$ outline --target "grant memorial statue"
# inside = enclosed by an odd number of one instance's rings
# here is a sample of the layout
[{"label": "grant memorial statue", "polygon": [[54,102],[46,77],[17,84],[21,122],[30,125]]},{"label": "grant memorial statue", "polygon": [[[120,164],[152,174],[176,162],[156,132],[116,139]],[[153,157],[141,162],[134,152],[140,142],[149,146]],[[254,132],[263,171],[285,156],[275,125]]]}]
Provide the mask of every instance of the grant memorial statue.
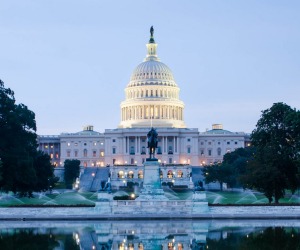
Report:
[{"label": "grant memorial statue", "polygon": [[146,159],[151,161],[155,160],[158,160],[155,157],[155,152],[157,147],[158,141],[158,134],[156,130],[152,127],[150,131],[148,132],[147,137],[147,148],[149,148],[149,158]]}]

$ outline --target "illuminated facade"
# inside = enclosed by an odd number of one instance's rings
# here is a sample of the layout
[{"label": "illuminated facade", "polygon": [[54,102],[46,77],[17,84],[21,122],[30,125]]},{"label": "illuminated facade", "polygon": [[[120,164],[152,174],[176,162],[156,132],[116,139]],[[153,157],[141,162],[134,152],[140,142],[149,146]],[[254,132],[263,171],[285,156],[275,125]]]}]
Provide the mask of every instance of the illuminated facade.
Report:
[{"label": "illuminated facade", "polygon": [[121,120],[117,129],[107,129],[102,133],[94,131],[92,126],[85,127],[83,131],[76,133],[63,133],[58,136],[39,136],[39,149],[49,154],[54,164],[60,167],[66,159],[79,159],[84,167],[100,167],[110,165],[134,165],[141,166],[148,156],[146,136],[151,126],[157,129],[158,135],[158,146],[156,156],[162,164],[200,166],[222,161],[224,154],[249,144],[249,135],[242,132],[231,132],[223,129],[222,124],[214,124],[211,130],[204,132],[199,132],[197,128],[187,128],[184,122],[184,103],[179,98],[179,88],[170,69],[160,61],[157,55],[157,47],[152,32],[147,48],[147,55],[143,62],[136,67],[125,90],[125,100],[120,104]]}]

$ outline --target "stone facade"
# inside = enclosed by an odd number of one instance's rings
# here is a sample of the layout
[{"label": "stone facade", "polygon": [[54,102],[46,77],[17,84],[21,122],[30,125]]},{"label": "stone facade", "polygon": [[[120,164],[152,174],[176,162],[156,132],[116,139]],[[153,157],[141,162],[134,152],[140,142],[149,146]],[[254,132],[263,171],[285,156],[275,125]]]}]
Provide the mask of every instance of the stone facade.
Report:
[{"label": "stone facade", "polygon": [[224,154],[238,148],[250,145],[249,135],[242,132],[231,132],[223,129],[222,125],[214,124],[211,130],[204,132],[199,132],[197,128],[186,128],[184,121],[184,104],[179,97],[180,90],[171,71],[168,66],[161,62],[157,55],[157,46],[152,35],[147,45],[147,55],[143,62],[136,67],[131,76],[130,80],[125,89],[125,100],[120,103],[121,120],[117,129],[107,129],[102,133],[94,131],[92,126],[86,126],[81,132],[73,133],[63,133],[57,136],[39,136],[39,149],[49,154],[55,166],[62,166],[65,159],[79,159],[83,167],[101,167],[109,165],[133,165],[142,166],[148,154],[147,149],[146,135],[151,127],[156,128],[158,133],[158,146],[156,156],[162,164],[185,164],[193,166],[200,166],[222,161]]}]

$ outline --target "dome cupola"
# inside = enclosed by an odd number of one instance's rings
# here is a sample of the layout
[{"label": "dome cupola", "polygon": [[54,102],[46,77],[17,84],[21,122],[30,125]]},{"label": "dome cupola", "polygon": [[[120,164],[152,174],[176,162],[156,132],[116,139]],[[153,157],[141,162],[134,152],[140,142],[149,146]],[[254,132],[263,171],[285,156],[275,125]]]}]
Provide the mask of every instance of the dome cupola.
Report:
[{"label": "dome cupola", "polygon": [[153,26],[150,29],[150,39],[148,44],[146,44],[147,50],[147,55],[143,62],[138,65],[134,70],[132,74],[129,82],[125,90],[126,99],[121,104],[121,122],[119,127],[123,128],[138,127],[150,127],[151,125],[155,127],[171,127],[182,128],[186,127],[183,120],[184,103],[179,98],[179,89],[174,79],[172,72],[167,65],[161,62],[157,55],[157,45],[154,39],[154,31]]}]

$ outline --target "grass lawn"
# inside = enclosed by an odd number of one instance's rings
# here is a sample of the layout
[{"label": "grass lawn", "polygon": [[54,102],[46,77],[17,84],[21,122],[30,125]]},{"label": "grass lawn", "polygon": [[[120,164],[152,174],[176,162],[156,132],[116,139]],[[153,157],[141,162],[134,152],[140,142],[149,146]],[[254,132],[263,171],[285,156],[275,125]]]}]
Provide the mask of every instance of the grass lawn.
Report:
[{"label": "grass lawn", "polygon": [[[81,192],[69,191],[61,192],[59,188],[58,190],[54,190],[52,194],[34,194],[34,198],[19,198],[15,196],[11,193],[7,194],[4,193],[0,194],[0,207],[5,207],[19,205],[94,205],[97,200],[97,193],[93,192]],[[209,204],[235,204],[239,205],[244,204],[264,204],[268,203],[268,199],[262,194],[258,192],[246,191],[206,191],[207,199]],[[165,194],[168,199],[173,200],[184,200],[192,198],[193,190],[183,189],[173,190],[169,188],[164,188]],[[297,191],[293,196],[290,192],[286,192],[285,198],[279,200],[280,203],[300,203],[300,197]]]},{"label": "grass lawn", "polygon": [[[243,192],[243,191],[239,192],[235,191],[222,191],[224,192],[218,191],[208,191],[206,192],[208,201],[208,203],[213,204],[263,204],[268,203],[268,199],[262,194],[258,192],[253,192],[248,190]],[[279,203],[300,203],[300,197],[297,192],[293,195],[289,192],[287,192],[284,198],[279,200]]]},{"label": "grass lawn", "polygon": [[5,207],[19,205],[94,205],[94,203],[97,199],[97,193],[91,192],[85,192],[81,193],[72,191],[68,192],[60,193],[55,191],[51,194],[34,194],[34,198],[29,198],[25,197],[19,198],[11,193],[7,194],[3,193],[0,196],[0,207]]}]

